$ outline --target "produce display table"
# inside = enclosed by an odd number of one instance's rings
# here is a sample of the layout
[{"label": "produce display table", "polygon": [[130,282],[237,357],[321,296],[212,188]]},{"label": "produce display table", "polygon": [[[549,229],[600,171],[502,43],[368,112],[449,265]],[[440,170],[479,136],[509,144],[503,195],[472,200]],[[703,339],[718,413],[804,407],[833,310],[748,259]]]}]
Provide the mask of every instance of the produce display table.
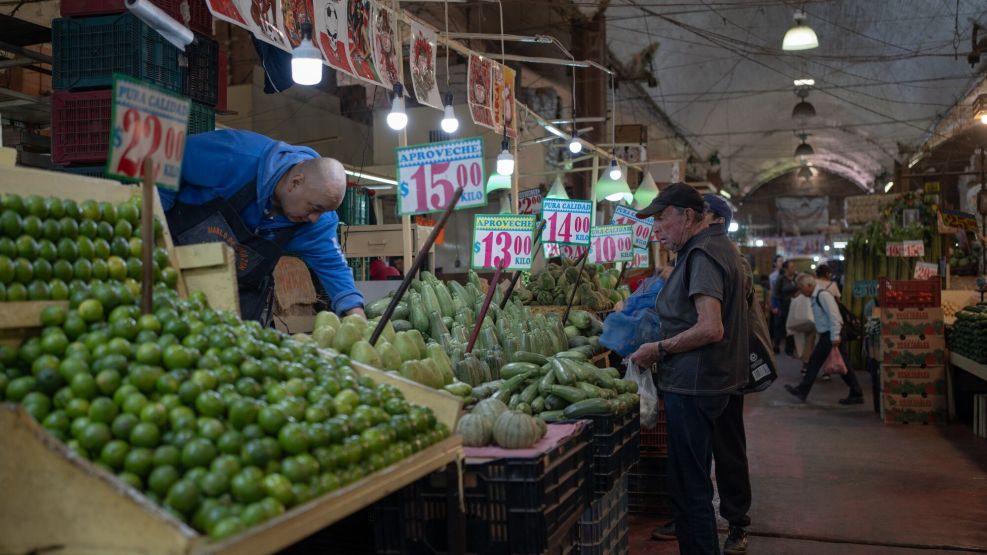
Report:
[{"label": "produce display table", "polygon": [[955,399],[956,395],[954,390],[955,384],[954,369],[960,369],[982,380],[987,381],[987,365],[979,363],[954,352],[950,352],[949,357],[949,362],[947,374],[947,386],[948,408],[950,418],[956,418]]}]

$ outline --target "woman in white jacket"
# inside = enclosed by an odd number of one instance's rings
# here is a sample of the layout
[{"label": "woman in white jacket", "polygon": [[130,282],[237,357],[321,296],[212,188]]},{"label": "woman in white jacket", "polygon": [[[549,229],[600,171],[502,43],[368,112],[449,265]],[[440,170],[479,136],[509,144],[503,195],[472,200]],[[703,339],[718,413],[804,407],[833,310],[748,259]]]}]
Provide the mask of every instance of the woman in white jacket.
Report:
[{"label": "woman in white jacket", "polygon": [[[835,298],[832,294],[817,285],[814,276],[803,274],[797,279],[797,286],[802,294],[810,297],[816,329],[817,341],[809,360],[807,371],[798,387],[785,384],[785,389],[800,400],[805,401],[820,370],[831,350],[839,347],[841,340],[840,334],[843,324]],[[849,396],[839,401],[842,405],[863,404],[862,390],[853,371],[849,371],[841,377],[850,389]]]}]

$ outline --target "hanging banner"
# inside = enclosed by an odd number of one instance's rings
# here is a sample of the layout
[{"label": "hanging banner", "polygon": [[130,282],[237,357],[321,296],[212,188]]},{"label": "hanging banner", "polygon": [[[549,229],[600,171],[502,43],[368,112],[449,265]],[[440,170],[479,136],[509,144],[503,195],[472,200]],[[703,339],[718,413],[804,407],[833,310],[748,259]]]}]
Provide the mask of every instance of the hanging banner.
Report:
[{"label": "hanging banner", "polygon": [[475,270],[484,270],[501,268],[506,271],[526,271],[531,269],[535,219],[533,215],[485,215],[479,214],[474,216],[473,245],[473,254],[470,266]]},{"label": "hanging banner", "polygon": [[347,21],[347,52],[353,74],[358,77],[376,84],[380,83],[374,60],[373,31],[373,9],[369,0],[348,0]]},{"label": "hanging banner", "polygon": [[313,13],[314,8],[312,0],[281,0],[282,6],[282,14],[284,25],[285,35],[292,49],[298,46],[302,39],[301,25],[305,22],[314,22]]},{"label": "hanging banner", "polygon": [[437,34],[412,20],[411,25],[410,52],[410,68],[415,95],[419,103],[438,109],[443,109],[443,105],[437,84],[436,76]]},{"label": "hanging banner", "polygon": [[383,8],[377,3],[372,3],[372,9],[374,25],[373,32],[374,58],[379,78],[383,85],[390,90],[400,81],[397,65],[397,48],[400,44],[397,39],[396,34],[397,25],[393,14],[388,10]]},{"label": "hanging banner", "polygon": [[473,122],[477,125],[496,130],[491,104],[492,61],[475,54],[471,54],[469,60],[467,89],[468,87],[468,101]]},{"label": "hanging banner", "polygon": [[633,257],[633,227],[628,225],[605,225],[592,228],[592,238],[590,244],[589,262],[600,264],[621,261],[631,261]]},{"label": "hanging banner", "polygon": [[492,80],[493,90],[492,99],[493,119],[496,131],[500,134],[504,134],[506,129],[507,136],[513,139],[517,137],[515,117],[516,108],[514,95],[516,72],[509,67],[493,62],[492,67]]},{"label": "hanging banner", "polygon": [[249,27],[247,22],[235,0],[206,0],[207,6],[214,18],[245,28]]},{"label": "hanging banner", "polygon": [[444,211],[456,188],[464,187],[464,192],[455,210],[479,207],[487,204],[484,185],[483,142],[481,138],[464,139],[396,148],[398,189],[397,204],[399,215],[419,214]]},{"label": "hanging banner", "polygon": [[646,219],[636,218],[637,211],[629,207],[622,205],[618,205],[615,209],[611,223],[618,225],[632,225],[634,229],[634,247],[641,249],[646,248],[652,235],[654,220],[653,216]]},{"label": "hanging banner", "polygon": [[775,197],[777,221],[785,233],[809,233],[823,231],[829,227],[829,197]]},{"label": "hanging banner", "polygon": [[315,0],[314,7],[316,42],[329,66],[348,75],[352,75],[352,71],[347,54],[347,0]]},{"label": "hanging banner", "polygon": [[633,257],[629,267],[632,269],[640,269],[649,267],[649,252],[647,248],[641,248],[635,247],[633,250]]},{"label": "hanging banner", "polygon": [[283,50],[290,51],[291,49],[284,30],[283,11],[280,0],[239,0],[242,12],[249,13],[248,28],[257,39],[271,44]]},{"label": "hanging banner", "polygon": [[[783,253],[779,253],[787,257],[802,256],[811,256],[823,252],[824,245],[828,243],[825,235],[804,235],[806,236],[788,237],[780,238],[780,243]],[[771,245],[768,239],[765,239],[765,245]]]},{"label": "hanging banner", "polygon": [[542,204],[542,192],[540,188],[535,188],[518,192],[518,214],[533,214],[540,217]]}]

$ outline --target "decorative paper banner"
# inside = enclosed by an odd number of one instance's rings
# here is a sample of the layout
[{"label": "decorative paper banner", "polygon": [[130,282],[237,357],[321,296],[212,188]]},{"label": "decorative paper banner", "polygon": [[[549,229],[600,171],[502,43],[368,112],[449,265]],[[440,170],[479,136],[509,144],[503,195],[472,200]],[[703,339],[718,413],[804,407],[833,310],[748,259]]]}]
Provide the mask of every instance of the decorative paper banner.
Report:
[{"label": "decorative paper banner", "polygon": [[471,265],[472,269],[495,269],[500,267],[507,271],[529,271],[531,266],[535,219],[533,215],[485,215],[479,214],[474,216],[473,245],[473,253]]},{"label": "decorative paper banner", "polygon": [[938,264],[922,262],[917,262],[914,271],[914,279],[919,280],[927,280],[939,276],[939,269]]},{"label": "decorative paper banner", "polygon": [[829,223],[829,197],[776,197],[775,200],[778,223],[786,233],[794,233],[817,232],[828,227]]},{"label": "decorative paper banner", "polygon": [[533,214],[537,216],[541,214],[542,206],[542,192],[540,188],[535,188],[522,191],[519,192],[519,199],[518,203],[519,207],[518,214]]},{"label": "decorative paper banner", "polygon": [[891,257],[920,257],[924,256],[924,245],[922,241],[904,241],[894,242],[890,241],[886,243],[886,256]]},{"label": "decorative paper banner", "polygon": [[411,25],[410,50],[410,68],[414,91],[419,103],[438,109],[443,109],[443,105],[437,84],[436,76],[437,34],[412,20]]},{"label": "decorative paper banner", "polygon": [[468,69],[468,101],[473,122],[477,125],[496,130],[491,106],[492,82],[492,61],[475,54],[470,54]]},{"label": "decorative paper banner", "polygon": [[592,228],[592,235],[589,258],[591,262],[598,264],[622,261],[631,261],[633,257],[633,227],[628,225],[605,225]]},{"label": "decorative paper banner", "polygon": [[514,93],[516,73],[513,69],[493,61],[492,65],[493,101],[493,119],[496,131],[503,134],[506,126],[506,135],[512,139],[517,137],[515,115],[516,110]]},{"label": "decorative paper banner", "polygon": [[347,0],[314,0],[315,29],[317,36],[317,45],[321,50],[328,66],[352,76],[352,70],[347,53]]},{"label": "decorative paper banner", "polygon": [[878,280],[856,280],[853,285],[853,297],[876,297],[878,293]]},{"label": "decorative paper banner", "polygon": [[283,11],[280,0],[239,0],[241,12],[248,13],[248,29],[257,39],[271,44],[289,52],[291,49],[284,30]]},{"label": "decorative paper banner", "polygon": [[390,90],[395,84],[400,82],[397,64],[397,49],[400,45],[396,38],[396,22],[392,13],[375,2],[372,7],[374,26],[373,32],[374,58],[379,78],[383,85]]},{"label": "decorative paper banner", "polygon": [[378,75],[374,60],[373,31],[373,11],[370,0],[348,0],[347,21],[348,42],[347,51],[353,74],[372,83],[381,83]]},{"label": "decorative paper banner", "polygon": [[633,250],[633,258],[630,264],[630,268],[634,269],[647,268],[649,267],[649,252],[647,248],[641,248],[635,247]]},{"label": "decorative paper banner", "polygon": [[940,210],[938,219],[939,227],[939,232],[943,234],[953,234],[962,231],[978,232],[977,220],[975,215],[963,212],[950,210]]},{"label": "decorative paper banner", "polygon": [[[823,251],[823,247],[826,243],[826,235],[805,235],[803,236],[781,238],[781,246],[784,256],[788,257],[799,256],[811,256]],[[770,245],[766,239],[765,245]]]},{"label": "decorative paper banner", "polygon": [[464,192],[455,210],[484,206],[487,202],[484,185],[483,156],[483,142],[481,138],[463,139],[397,148],[398,214],[404,215],[444,211],[456,188],[465,187]]},{"label": "decorative paper banner", "polygon": [[552,199],[545,198],[542,202],[542,219],[547,222],[541,237],[543,243],[552,243],[582,245],[588,245],[590,240],[590,217],[592,210],[592,202],[586,200]]},{"label": "decorative paper banner", "polygon": [[313,22],[313,0],[281,0],[282,14],[284,25],[285,35],[292,49],[296,47],[300,44],[302,38],[301,26],[304,21]]},{"label": "decorative paper banner", "polygon": [[579,259],[585,252],[587,247],[571,245],[562,245],[551,243],[543,243],[544,255],[546,259],[560,256],[568,260],[574,261]]},{"label": "decorative paper banner", "polygon": [[641,249],[646,248],[652,235],[654,220],[653,216],[643,220],[636,217],[637,211],[623,205],[618,205],[615,209],[611,223],[618,225],[632,225],[634,229],[634,246]]},{"label": "decorative paper banner", "polygon": [[236,0],[206,0],[209,9],[214,18],[242,27],[249,27],[246,20],[237,4]]}]

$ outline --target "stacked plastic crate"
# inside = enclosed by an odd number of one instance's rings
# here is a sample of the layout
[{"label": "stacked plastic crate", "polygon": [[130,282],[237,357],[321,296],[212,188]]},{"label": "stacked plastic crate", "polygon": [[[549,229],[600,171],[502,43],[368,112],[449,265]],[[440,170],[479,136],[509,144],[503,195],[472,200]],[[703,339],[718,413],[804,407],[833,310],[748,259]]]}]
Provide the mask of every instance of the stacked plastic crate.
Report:
[{"label": "stacked plastic crate", "polygon": [[123,0],[61,0],[61,17],[52,22],[53,75],[52,118],[52,164],[58,169],[93,176],[103,175],[110,137],[113,73],[125,74],[168,91],[190,97],[192,102],[188,133],[193,134],[211,130],[215,128],[215,112],[221,86],[225,88],[225,77],[220,72],[218,43],[212,39],[212,19],[204,0],[153,0],[154,4],[176,20],[185,23],[194,32],[195,40],[182,52],[125,9]]},{"label": "stacked plastic crate", "polygon": [[659,409],[657,422],[654,428],[640,427],[640,455],[638,461],[628,470],[628,494],[629,512],[633,514],[653,515],[668,515],[671,511],[671,504],[666,484],[667,476],[667,442],[666,421],[663,403],[659,398]]}]

